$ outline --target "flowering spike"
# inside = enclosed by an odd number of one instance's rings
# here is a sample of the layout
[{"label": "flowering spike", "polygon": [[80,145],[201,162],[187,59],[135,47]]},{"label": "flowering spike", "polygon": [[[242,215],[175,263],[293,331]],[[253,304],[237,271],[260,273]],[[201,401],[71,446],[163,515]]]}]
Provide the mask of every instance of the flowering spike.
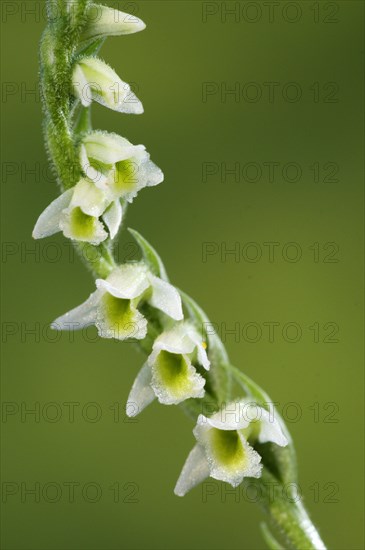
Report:
[{"label": "flowering spike", "polygon": [[[267,490],[263,491],[264,504],[283,539],[292,548],[325,548],[302,506],[284,501],[279,494],[284,483],[295,484],[297,480],[295,454],[290,437],[282,420],[265,409],[269,396],[242,372],[232,366],[222,341],[207,328],[212,324],[196,302],[170,284],[161,259],[152,246],[137,232],[131,231],[141,250],[144,261],[116,266],[112,242],[119,230],[127,202],[132,202],[140,189],[163,182],[163,173],[151,160],[143,145],[134,145],[116,134],[92,130],[89,105],[95,101],[115,111],[137,114],[144,112],[141,102],[110,66],[96,56],[106,36],[133,33],[144,29],[145,25],[140,19],[88,0],[57,0],[55,4],[48,0],[48,25],[43,35],[40,54],[42,98],[45,115],[45,136],[47,148],[61,188],[66,191],[49,205],[39,217],[33,232],[34,238],[42,238],[60,231],[75,242],[78,250],[100,254],[95,263],[95,255],[83,254],[83,259],[96,276],[96,289],[85,302],[57,319],[52,326],[59,330],[70,330],[95,325],[101,337],[120,339],[135,338],[148,357],[132,387],[127,406],[127,416],[134,416],[154,400],[167,405],[178,404],[198,421],[193,433],[197,441],[184,466],[175,489],[176,494],[181,496],[209,476],[237,486],[244,477],[259,477],[265,468],[265,477],[257,482],[260,487],[268,478],[280,486],[272,503],[267,497]],[[242,397],[228,405],[231,379],[240,385]],[[220,410],[210,418],[200,414],[202,406],[212,404]],[[269,544],[279,547],[272,537]],[[187,318],[184,322],[182,302]],[[62,16],[56,18],[58,8]]]}]

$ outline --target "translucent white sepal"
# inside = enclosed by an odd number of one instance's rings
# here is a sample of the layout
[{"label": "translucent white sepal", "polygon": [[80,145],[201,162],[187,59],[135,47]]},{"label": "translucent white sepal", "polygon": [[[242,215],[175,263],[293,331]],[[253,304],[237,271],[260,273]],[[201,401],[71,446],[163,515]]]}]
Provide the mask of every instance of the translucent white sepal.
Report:
[{"label": "translucent white sepal", "polygon": [[51,328],[58,330],[77,330],[94,324],[96,319],[96,311],[101,295],[100,291],[93,292],[85,302],[63,315],[59,317],[51,324]]},{"label": "translucent white sepal", "polygon": [[96,285],[97,287],[106,291],[117,298],[132,299],[139,297],[150,285],[147,275],[147,269],[141,264],[124,264],[114,269],[107,279],[96,279]]},{"label": "translucent white sepal", "polygon": [[43,212],[39,217],[34,228],[32,235],[34,239],[40,239],[54,234],[60,231],[60,223],[63,210],[67,208],[71,201],[73,193],[73,189],[69,189],[53,201]]},{"label": "translucent white sepal", "polygon": [[181,301],[181,297],[175,287],[168,283],[150,274],[150,280],[152,287],[152,297],[148,300],[152,306],[162,311],[175,320],[183,320],[183,314]]},{"label": "translucent white sepal", "polygon": [[127,416],[132,417],[136,416],[156,398],[155,394],[151,386],[152,374],[150,366],[146,363],[145,364],[140,371],[135,380],[129,395],[126,407],[126,412]]},{"label": "translucent white sepal", "polygon": [[93,100],[113,110],[125,113],[136,114],[144,113],[142,104],[132,91],[129,85],[121,80],[112,68],[99,58],[93,57],[85,57],[78,60],[73,68],[72,81],[75,95],[80,99],[82,105],[86,107],[90,105]]},{"label": "translucent white sepal", "polygon": [[103,5],[95,4],[91,4],[88,9],[87,14],[87,21],[81,36],[80,40],[87,43],[108,36],[114,36],[130,34],[144,30],[146,26],[144,22],[136,16],[125,13]]},{"label": "translucent white sepal", "polygon": [[174,491],[177,496],[183,496],[194,487],[210,476],[210,467],[205,455],[204,449],[197,443],[190,453],[184,465],[181,473],[175,487]]}]

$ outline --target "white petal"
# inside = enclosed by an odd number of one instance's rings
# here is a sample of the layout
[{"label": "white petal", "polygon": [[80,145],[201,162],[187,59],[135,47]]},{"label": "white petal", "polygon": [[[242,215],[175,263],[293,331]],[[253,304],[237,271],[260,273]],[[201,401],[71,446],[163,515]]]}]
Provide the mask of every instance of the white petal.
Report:
[{"label": "white petal", "polygon": [[78,96],[84,106],[88,106],[93,100],[113,110],[126,113],[141,114],[143,110],[142,104],[131,90],[129,85],[121,80],[112,68],[100,59],[93,57],[85,57],[80,59],[75,65],[73,70],[72,81],[77,98]]},{"label": "white petal", "polygon": [[206,350],[202,343],[197,343],[197,347],[198,359],[199,363],[207,370],[211,369],[210,368],[210,362],[207,355]]},{"label": "white petal", "polygon": [[[144,146],[138,145],[133,155],[129,160],[129,165],[125,173],[120,174],[117,170],[113,186],[115,191],[122,189],[123,196],[128,202],[132,203],[140,190],[146,187],[157,185],[163,181],[164,177],[163,173],[153,162],[149,160],[150,155],[145,150]],[[139,147],[140,151],[136,151]]]},{"label": "white petal", "polygon": [[203,415],[199,415],[198,419],[197,428],[209,426],[222,430],[238,430],[246,428],[250,422],[250,418],[247,414],[247,409],[240,401],[227,404],[224,404],[220,410],[210,417],[206,417]]},{"label": "white petal", "polygon": [[164,175],[161,169],[153,162],[149,159],[149,155],[147,152],[147,156],[141,167],[141,173],[144,182],[144,186],[153,186],[157,185],[163,181]]},{"label": "white petal", "polygon": [[94,324],[96,319],[96,310],[102,296],[101,292],[97,290],[89,296],[89,298],[83,303],[57,319],[52,323],[51,327],[56,330],[77,330]]},{"label": "white petal", "polygon": [[106,280],[100,279],[96,280],[96,284],[98,288],[102,288],[117,298],[132,299],[136,298],[143,294],[143,292],[149,288],[150,284],[147,274],[146,268],[141,264],[124,264],[113,270]]},{"label": "white petal", "polygon": [[111,239],[115,237],[119,229],[120,225],[122,221],[122,207],[120,201],[116,199],[111,205],[103,214],[103,219],[108,227]]},{"label": "white petal", "polygon": [[96,4],[90,4],[87,13],[87,21],[81,36],[81,41],[89,43],[90,41],[107,36],[113,36],[129,34],[142,31],[146,26],[142,20],[135,16],[114,9],[109,7]]},{"label": "white petal", "polygon": [[192,354],[196,348],[198,362],[208,371],[210,367],[210,363],[203,345],[202,339],[196,330],[194,326],[186,322],[174,324],[172,329],[165,331],[158,336],[153,345],[153,350],[150,356],[151,363],[153,363],[158,353],[162,350],[168,351],[172,353],[188,354]]},{"label": "white petal", "polygon": [[208,358],[206,350],[203,344],[203,340],[201,336],[194,327],[191,327],[188,332],[190,338],[194,343],[197,349],[198,362],[207,370],[211,369],[210,368],[210,362]]},{"label": "white petal", "polygon": [[103,213],[108,206],[109,202],[105,194],[90,181],[86,179],[82,178],[77,184],[74,189],[74,193],[71,202],[71,207],[80,207],[83,212],[89,216],[98,217]]},{"label": "white petal", "polygon": [[155,394],[151,386],[152,374],[150,366],[146,363],[141,369],[134,382],[128,398],[126,409],[127,416],[132,417],[136,416],[156,398]]},{"label": "white petal", "polygon": [[283,432],[281,428],[280,424],[279,419],[274,417],[274,413],[270,413],[266,410],[260,407],[261,411],[260,430],[259,434],[258,439],[260,443],[271,442],[283,447],[287,445],[288,441]]},{"label": "white petal", "polygon": [[81,145],[80,150],[80,162],[83,172],[87,177],[90,180],[100,189],[105,189],[105,184],[108,178],[108,174],[104,174],[101,170],[97,170],[94,166],[92,166],[87,155],[86,149],[84,145]]},{"label": "white petal", "polygon": [[210,469],[209,464],[205,456],[204,448],[197,444],[190,453],[184,465],[181,473],[175,487],[174,491],[177,496],[183,496],[194,487],[207,478],[210,474]]},{"label": "white petal", "polygon": [[43,212],[39,217],[33,231],[33,238],[37,239],[49,236],[61,230],[60,223],[62,212],[65,209],[69,206],[73,193],[73,189],[69,189],[52,202]]},{"label": "white petal", "polygon": [[155,358],[161,350],[164,350],[172,353],[181,354],[188,354],[194,352],[195,345],[189,336],[186,327],[184,323],[176,324],[172,329],[162,332],[156,339],[153,345],[153,350],[150,356],[150,359],[153,364]]},{"label": "white petal", "polygon": [[72,78],[72,82],[75,94],[79,98],[81,102],[82,106],[87,107],[91,105],[92,101],[92,96],[88,82],[81,67],[77,64],[76,64],[73,71]]},{"label": "white petal", "polygon": [[255,435],[260,443],[273,442],[280,446],[286,446],[288,441],[282,430],[280,419],[274,407],[269,407],[271,408],[270,412],[260,406],[255,402],[247,398],[240,401],[242,407],[244,412],[244,417],[248,419],[250,423],[247,430],[243,432],[249,439],[252,432]]},{"label": "white petal", "polygon": [[115,133],[111,133],[99,131],[88,133],[83,139],[83,143],[88,157],[105,164],[114,164],[119,161],[126,160],[132,157],[136,147],[126,139]]},{"label": "white petal", "polygon": [[[83,144],[80,150],[81,163],[86,174],[100,188],[109,188],[110,196],[115,198],[123,196],[128,202],[132,202],[137,193],[144,187],[157,185],[163,181],[163,172],[150,160],[150,156],[143,145],[134,145],[124,138],[114,133],[96,131],[90,133],[83,138]],[[89,163],[91,158],[93,162]]]},{"label": "white petal", "polygon": [[152,275],[149,275],[153,290],[151,298],[149,299],[149,303],[154,307],[162,311],[175,320],[182,320],[183,316],[181,298],[175,287],[168,283]]},{"label": "white petal", "polygon": [[118,99],[111,102],[110,100],[105,100],[104,97],[95,98],[99,103],[114,110],[122,113],[131,114],[143,114],[144,111],[142,103],[132,91],[129,85],[120,80],[118,87],[120,91],[121,87],[124,91],[119,94]]}]

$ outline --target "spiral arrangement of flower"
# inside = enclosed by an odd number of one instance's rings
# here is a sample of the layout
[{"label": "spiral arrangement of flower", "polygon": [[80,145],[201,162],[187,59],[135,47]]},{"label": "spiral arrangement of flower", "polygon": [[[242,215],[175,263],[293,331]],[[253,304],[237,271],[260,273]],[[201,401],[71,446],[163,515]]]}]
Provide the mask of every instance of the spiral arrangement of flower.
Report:
[{"label": "spiral arrangement of flower", "polygon": [[[106,37],[143,31],[145,24],[134,16],[85,0],[48,0],[48,24],[41,41],[41,85],[45,119],[45,144],[62,193],[40,215],[33,232],[33,237],[39,239],[59,232],[72,241],[95,277],[96,290],[80,305],[55,320],[51,326],[57,330],[76,330],[91,325],[96,325],[100,337],[135,341],[146,354],[146,360],[136,378],[126,403],[127,414],[134,417],[156,399],[162,405],[178,405],[197,422],[193,432],[196,442],[186,461],[175,487],[175,494],[182,496],[209,476],[235,487],[249,479],[263,487],[262,505],[267,513],[271,530],[264,524],[263,533],[270,548],[324,549],[324,545],[301,503],[283,498],[280,487],[294,485],[297,479],[295,455],[292,441],[284,423],[267,394],[241,371],[231,365],[226,351],[218,336],[207,333],[208,318],[195,301],[169,282],[165,268],[159,255],[140,233],[130,230],[141,250],[141,261],[116,265],[113,249],[127,209],[142,189],[160,184],[164,173],[152,162],[144,145],[135,145],[117,134],[91,129],[90,106],[95,101],[108,108],[122,113],[143,114],[142,104],[124,81],[97,55]],[[271,482],[275,495],[268,495],[267,488]]]}]

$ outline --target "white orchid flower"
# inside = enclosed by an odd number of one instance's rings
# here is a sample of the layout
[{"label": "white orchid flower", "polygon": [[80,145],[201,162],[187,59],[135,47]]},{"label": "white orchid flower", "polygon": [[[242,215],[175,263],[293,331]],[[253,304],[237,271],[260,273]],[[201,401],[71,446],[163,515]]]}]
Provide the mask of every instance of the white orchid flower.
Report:
[{"label": "white orchid flower", "polygon": [[95,57],[83,57],[78,60],[74,66],[72,76],[72,82],[74,93],[84,107],[89,107],[93,100],[113,110],[125,113],[134,114],[139,114],[143,113],[143,107],[140,101],[131,90],[130,85],[122,81],[112,68],[103,61]]},{"label": "white orchid flower", "polygon": [[161,311],[174,320],[181,320],[183,315],[180,295],[172,285],[153,275],[143,263],[123,264],[114,269],[106,279],[96,279],[97,290],[82,304],[54,321],[51,327],[57,330],[71,330],[80,329],[92,325],[97,327],[99,335],[104,338],[112,338],[123,340],[130,338],[143,339],[147,333],[147,320],[137,308],[146,302],[151,306]]},{"label": "white orchid flower", "polygon": [[87,10],[86,17],[86,23],[82,32],[80,39],[82,46],[91,42],[107,36],[113,36],[131,34],[144,30],[146,26],[144,22],[136,16],[125,13],[109,7],[98,4],[90,4]]},{"label": "white orchid flower", "polygon": [[215,479],[224,481],[235,487],[239,485],[245,477],[260,478],[262,468],[260,456],[247,441],[251,437],[262,443],[270,441],[284,447],[288,443],[282,431],[278,420],[271,416],[269,412],[255,404],[243,400],[226,406],[209,418],[199,415],[197,424],[193,432],[197,442],[186,461],[175,488],[175,494],[182,497],[191,489],[209,476]]},{"label": "white orchid flower", "polygon": [[187,323],[181,323],[176,325],[171,329],[162,333],[154,342],[152,352],[136,378],[129,396],[126,410],[128,416],[135,416],[156,398],[161,403],[167,405],[177,404],[189,398],[198,398],[204,396],[205,379],[199,374],[194,366],[193,361],[201,365],[204,369],[209,370],[210,363],[205,349],[205,345],[195,328]]},{"label": "white orchid flower", "polygon": [[83,171],[87,176],[112,201],[120,197],[131,203],[139,190],[145,187],[157,185],[162,182],[164,177],[162,171],[150,160],[150,156],[143,145],[133,145],[126,139],[114,133],[96,131],[88,134],[83,138],[80,150],[80,160]]},{"label": "white orchid flower", "polygon": [[33,238],[38,239],[46,237],[61,231],[68,238],[97,245],[108,237],[107,228],[112,239],[116,236],[122,219],[122,208],[119,199],[111,201],[109,197],[90,180],[83,178],[73,188],[66,191],[50,204],[39,217],[33,231]]}]

